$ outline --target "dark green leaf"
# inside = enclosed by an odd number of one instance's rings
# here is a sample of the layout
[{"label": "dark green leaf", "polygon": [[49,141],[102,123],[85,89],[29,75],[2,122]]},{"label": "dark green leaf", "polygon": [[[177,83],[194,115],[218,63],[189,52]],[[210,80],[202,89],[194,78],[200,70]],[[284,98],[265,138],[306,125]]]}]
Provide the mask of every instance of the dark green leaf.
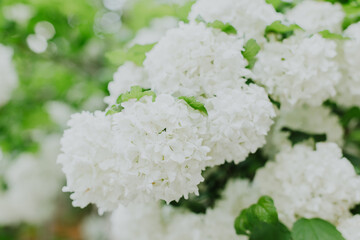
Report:
[{"label": "dark green leaf", "polygon": [[256,40],[252,39],[251,39],[249,40],[248,40],[244,47],[244,51],[242,51],[242,54],[247,61],[248,61],[248,66],[246,67],[251,69],[254,65],[257,59],[256,60],[256,56],[260,50],[260,46],[257,44]]},{"label": "dark green leaf", "polygon": [[252,205],[248,208],[243,210],[242,211],[235,221],[235,229],[237,234],[250,235],[258,225],[262,223],[275,224],[279,223],[277,212],[273,201],[270,197],[266,196],[262,196],[257,203]]},{"label": "dark green leaf", "polygon": [[345,158],[346,158],[351,162],[355,169],[356,173],[360,175],[360,157],[356,156],[353,155],[348,153],[345,153],[343,154]]},{"label": "dark green leaf", "polygon": [[340,232],[334,226],[328,222],[321,219],[316,218],[312,219],[307,219],[303,218],[301,219],[300,219],[294,224],[292,232],[292,236],[294,240],[345,240],[342,236]]},{"label": "dark green leaf", "polygon": [[326,134],[318,134],[308,133],[300,131],[293,130],[289,128],[285,127],[281,129],[281,131],[285,131],[290,133],[289,139],[292,143],[292,145],[294,145],[300,142],[302,142],[309,139],[313,139],[316,142],[322,142],[327,140],[327,138]]},{"label": "dark green leaf", "polygon": [[146,57],[146,53],[150,51],[155,45],[157,43],[153,43],[153,44],[142,45],[136,44],[129,49],[126,50],[122,49],[115,50],[107,53],[106,57],[109,61],[111,63],[116,66],[122,65],[123,64],[128,61],[130,61],[134,63],[139,66],[142,66],[144,61]]},{"label": "dark green leaf", "polygon": [[279,222],[276,224],[261,223],[257,225],[256,225],[250,237],[250,240],[292,240],[291,232],[288,229],[285,225]]},{"label": "dark green leaf", "polygon": [[185,101],[189,106],[196,110],[197,110],[206,115],[208,115],[207,109],[206,109],[204,104],[198,101],[197,100],[195,97],[190,97],[182,96],[178,98],[181,99]]}]

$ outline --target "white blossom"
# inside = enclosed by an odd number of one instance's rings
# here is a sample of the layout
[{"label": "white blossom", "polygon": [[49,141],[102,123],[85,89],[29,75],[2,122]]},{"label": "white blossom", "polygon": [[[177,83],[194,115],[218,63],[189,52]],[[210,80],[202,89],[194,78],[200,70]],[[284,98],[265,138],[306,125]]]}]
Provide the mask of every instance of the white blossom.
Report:
[{"label": "white blossom", "polygon": [[59,161],[63,166],[63,170],[67,177],[67,186],[63,189],[72,193],[73,205],[83,207],[90,203],[96,203],[100,212],[113,210],[121,203],[126,204],[136,200],[144,202],[154,199],[162,199],[168,202],[178,199],[183,196],[187,199],[188,193],[198,193],[197,185],[203,180],[201,172],[207,164],[209,148],[203,145],[201,137],[206,130],[204,116],[198,111],[193,110],[182,100],[175,100],[171,95],[159,95],[153,103],[151,97],[144,97],[139,101],[131,100],[122,104],[124,108],[120,113],[107,116],[102,112],[75,114],[69,122],[70,129],[66,130],[62,142],[62,153],[59,157]]},{"label": "white blossom", "polygon": [[43,141],[41,153],[35,154],[23,154],[15,159],[10,159],[6,156],[1,161],[2,168],[0,172],[0,176],[5,182],[7,189],[3,190],[0,189],[0,225],[12,225],[19,224],[23,222],[34,224],[40,224],[50,219],[55,209],[55,200],[61,188],[62,180],[61,172],[56,163],[56,157],[59,150],[59,136],[49,136]]},{"label": "white blossom", "polygon": [[343,76],[337,87],[338,92],[336,98],[335,96],[335,101],[341,105],[347,107],[356,106],[360,106],[360,70],[359,66],[360,62],[360,57],[358,53],[360,50],[360,23],[356,23],[351,25],[346,29],[344,33],[347,37],[352,38],[349,40],[345,40],[341,47],[341,51],[342,57],[339,58],[339,63],[343,72]]},{"label": "white blossom", "polygon": [[360,215],[354,215],[354,216],[340,220],[339,224],[338,224],[337,228],[341,233],[346,240],[359,240],[360,238],[360,233],[359,229],[360,225]]},{"label": "white blossom", "polygon": [[6,104],[9,100],[14,89],[17,87],[18,83],[18,78],[16,73],[15,68],[12,62],[13,50],[9,47],[3,46],[5,45],[0,44],[0,106]]},{"label": "white blossom", "polygon": [[202,94],[213,94],[217,89],[221,89],[225,87],[231,87],[235,84],[246,81],[243,77],[251,76],[251,72],[245,68],[248,64],[242,55],[243,45],[243,40],[237,38],[226,34],[217,29],[208,28],[202,23],[194,24],[180,24],[179,28],[169,30],[166,34],[152,50],[148,52],[144,64],[145,69],[148,73],[152,88],[161,93],[168,93],[177,96],[198,96]]},{"label": "white blossom", "polygon": [[104,102],[110,106],[117,103],[116,101],[120,94],[126,92],[130,91],[131,86],[138,85],[144,88],[150,87],[150,83],[148,82],[147,75],[143,68],[138,66],[131,62],[126,62],[124,65],[120,66],[115,74],[114,73],[113,81],[109,83],[108,88],[110,95],[111,96],[105,97]]},{"label": "white blossom", "polygon": [[280,220],[285,224],[291,227],[294,222],[300,217],[311,218],[317,217],[331,222],[335,224],[341,218],[350,215],[349,210],[356,204],[360,202],[360,188],[359,190],[360,179],[350,161],[342,157],[341,149],[334,143],[318,143],[315,150],[308,146],[299,144],[292,148],[285,149],[275,157],[275,162],[268,162],[265,167],[257,171],[254,181],[255,187],[259,188],[261,194],[270,196],[274,199],[275,205],[278,211]]},{"label": "white blossom", "polygon": [[272,5],[268,4],[263,0],[220,0],[198,0],[193,6],[189,16],[189,20],[195,21],[199,16],[207,22],[213,22],[217,20],[221,21],[225,23],[229,23],[236,28],[239,36],[243,36],[248,40],[252,38],[256,39],[259,42],[265,42],[264,34],[266,26],[271,24],[273,22],[284,18],[281,14],[276,12]]},{"label": "white blossom", "polygon": [[216,93],[216,97],[213,97],[206,100],[206,107],[208,111],[208,128],[205,143],[211,150],[210,154],[213,165],[223,164],[225,161],[238,163],[246,159],[249,153],[253,153],[265,144],[265,138],[273,122],[272,119],[275,115],[274,109],[264,89],[254,84],[248,85],[244,85],[238,88],[220,90]]},{"label": "white blossom", "polygon": [[282,42],[273,41],[264,45],[264,49],[259,52],[257,61],[254,67],[255,78],[258,83],[264,85],[269,93],[277,100],[281,102],[282,107],[286,107],[304,103],[314,106],[319,106],[326,100],[336,94],[335,87],[341,77],[338,65],[335,59],[337,55],[335,42],[324,38],[317,34],[307,38],[303,34],[299,34],[286,39]]},{"label": "white blossom", "polygon": [[290,21],[297,24],[302,28],[310,33],[316,33],[324,30],[328,30],[333,33],[342,33],[342,23],[344,19],[345,14],[341,5],[337,3],[333,4],[329,2],[321,1],[303,1],[290,10],[286,14],[286,18]]}]

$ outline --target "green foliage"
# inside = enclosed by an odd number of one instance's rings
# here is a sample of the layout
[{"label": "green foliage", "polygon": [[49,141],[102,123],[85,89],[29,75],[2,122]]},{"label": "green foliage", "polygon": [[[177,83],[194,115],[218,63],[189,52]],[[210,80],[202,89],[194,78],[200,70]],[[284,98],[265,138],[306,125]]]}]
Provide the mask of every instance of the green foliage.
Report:
[{"label": "green foliage", "polygon": [[242,52],[242,54],[247,61],[248,61],[248,66],[246,67],[250,69],[254,66],[257,59],[256,56],[260,50],[260,47],[254,39],[251,39],[247,41]]},{"label": "green foliage", "polygon": [[155,45],[157,43],[152,43],[154,44],[150,44],[142,45],[136,44],[129,49],[125,50],[126,49],[118,49],[107,53],[106,56],[109,62],[115,66],[119,66],[123,64],[128,61],[130,61],[134,63],[139,66],[142,66],[144,61],[146,57],[146,53],[150,51]]},{"label": "green foliage", "polygon": [[345,29],[350,25],[352,24],[360,21],[360,3],[357,1],[353,1],[349,3],[342,6],[344,10],[346,15],[345,17],[342,25],[343,29]]},{"label": "green foliage", "polygon": [[243,210],[240,214],[235,220],[234,226],[237,234],[242,235],[248,235],[251,240],[291,240],[291,234],[287,227],[280,222],[279,221],[277,211],[271,198],[267,196],[264,196],[259,199],[257,203],[252,205],[248,208]]},{"label": "green foliage", "polygon": [[292,143],[292,145],[311,139],[315,141],[313,142],[322,142],[327,140],[326,134],[320,134],[308,133],[300,131],[293,130],[289,128],[285,127],[281,129],[281,131],[288,132],[289,132],[289,139]]},{"label": "green foliage", "polygon": [[340,34],[332,33],[328,30],[325,30],[318,33],[322,36],[322,37],[326,39],[341,40],[347,40],[351,38],[345,37],[344,36]]},{"label": "green foliage", "polygon": [[295,1],[289,2],[284,1],[280,0],[266,0],[267,3],[273,5],[273,6],[277,12],[285,13],[286,10],[295,6]]},{"label": "green foliage", "polygon": [[242,211],[235,221],[235,229],[237,234],[250,235],[251,233],[257,225],[262,223],[273,224],[278,224],[278,217],[277,212],[272,199],[268,196],[264,196],[259,199],[257,203],[252,205],[248,208],[243,210]]},{"label": "green foliage", "polygon": [[301,27],[296,24],[286,25],[282,23],[278,20],[267,26],[265,30],[265,36],[272,33],[277,35],[281,40],[289,37],[294,34],[295,31],[298,30],[303,30]]},{"label": "green foliage", "polygon": [[294,225],[292,230],[292,234],[293,240],[318,240],[322,239],[331,240],[345,240],[342,236],[340,232],[331,224],[328,222],[321,219],[316,218],[312,219],[308,219],[302,218],[297,221]]},{"label": "green foliage", "polygon": [[181,99],[185,101],[188,105],[194,109],[199,111],[205,115],[208,115],[207,109],[206,109],[204,104],[198,101],[197,100],[194,96],[190,97],[182,96],[178,98]]},{"label": "green foliage", "polygon": [[147,96],[152,96],[152,101],[155,101],[156,95],[154,92],[149,90],[150,89],[145,89],[139,86],[132,86],[129,92],[124,93],[119,95],[117,102],[118,105],[114,105],[107,111],[106,115],[111,115],[122,111],[123,108],[121,104],[130,100],[131,99],[136,99],[137,101],[141,99],[142,97]]},{"label": "green foliage", "polygon": [[204,20],[201,16],[198,16],[196,19],[197,22],[201,22],[206,24],[207,27],[209,27],[221,30],[223,32],[229,34],[237,34],[237,30],[229,23],[225,23],[221,21],[217,20],[216,20],[213,22],[209,22],[209,23]]}]

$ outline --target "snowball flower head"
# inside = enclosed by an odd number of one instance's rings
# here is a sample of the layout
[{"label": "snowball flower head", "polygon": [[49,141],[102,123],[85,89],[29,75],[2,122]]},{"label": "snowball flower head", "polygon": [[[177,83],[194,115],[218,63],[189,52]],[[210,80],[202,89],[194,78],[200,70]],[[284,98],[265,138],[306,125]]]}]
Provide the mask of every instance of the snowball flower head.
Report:
[{"label": "snowball flower head", "polygon": [[352,39],[344,41],[342,48],[342,52],[343,56],[339,58],[339,62],[341,66],[343,73],[343,77],[337,87],[338,93],[334,100],[341,105],[347,107],[356,106],[360,107],[360,57],[358,53],[360,50],[360,23],[350,25],[343,34]]},{"label": "snowball flower head", "polygon": [[355,215],[349,218],[343,219],[339,222],[337,228],[341,233],[346,240],[359,240],[360,238],[360,233],[359,229],[360,223],[360,215]]},{"label": "snowball flower head", "polygon": [[283,18],[281,14],[276,12],[272,5],[268,4],[263,0],[220,0],[198,0],[192,7],[189,17],[190,21],[195,21],[199,16],[207,22],[213,22],[217,20],[221,21],[225,23],[229,23],[237,29],[239,36],[244,36],[248,40],[252,38],[256,39],[259,42],[265,42],[264,34],[265,28],[273,22]]},{"label": "snowball flower head", "polygon": [[316,34],[310,37],[306,37],[302,34],[297,34],[281,42],[273,41],[264,45],[264,49],[258,53],[258,60],[254,67],[255,78],[257,82],[265,86],[269,93],[284,106],[292,106],[298,104],[306,104],[314,106],[319,106],[327,99],[335,95],[335,85],[339,82],[341,75],[335,58],[337,54],[336,49],[336,42],[322,38],[320,35]]},{"label": "snowball flower head", "polygon": [[130,91],[131,86],[138,85],[147,88],[151,86],[147,79],[147,75],[143,68],[136,65],[132,62],[127,62],[118,68],[113,77],[113,81],[109,83],[108,88],[110,96],[105,97],[104,102],[110,106],[116,104],[116,101],[120,94],[125,92]]},{"label": "snowball flower head", "polygon": [[180,24],[179,28],[169,30],[166,34],[152,50],[148,53],[144,62],[144,66],[149,75],[151,87],[161,93],[169,93],[178,96],[198,96],[202,94],[213,94],[216,89],[220,89],[226,87],[231,87],[238,82],[245,82],[244,76],[251,76],[251,72],[245,68],[248,64],[242,55],[243,45],[243,41],[233,36],[228,35],[217,29],[208,28],[202,23],[194,24]]},{"label": "snowball flower head", "polygon": [[0,45],[0,106],[4,105],[10,98],[11,96],[12,91],[16,88],[18,84],[18,80],[14,65],[13,65],[12,61],[13,51],[12,49],[1,44]]},{"label": "snowball flower head", "polygon": [[24,222],[32,224],[41,224],[50,219],[55,209],[54,201],[60,191],[62,182],[62,175],[60,170],[56,164],[56,157],[59,150],[59,136],[48,136],[44,142],[40,153],[36,154],[22,154],[16,159],[11,160],[6,157],[0,161],[1,163],[0,179],[3,179],[7,187],[4,189],[0,189],[0,225],[14,225]]},{"label": "snowball flower head", "polygon": [[249,153],[254,153],[257,149],[265,144],[265,138],[273,122],[272,119],[275,115],[274,109],[264,89],[254,84],[248,85],[244,85],[238,88],[220,90],[216,93],[216,97],[213,97],[206,100],[206,107],[208,111],[208,130],[205,140],[205,144],[211,148],[210,154],[213,165],[223,164],[226,161],[238,163],[246,159]]},{"label": "snowball flower head", "polygon": [[350,161],[342,157],[341,149],[335,143],[318,143],[315,150],[308,146],[299,144],[292,149],[290,148],[284,150],[275,157],[275,162],[268,162],[264,168],[258,170],[254,180],[255,187],[258,187],[262,195],[268,195],[273,198],[278,211],[280,220],[286,225],[291,226],[299,217],[311,218],[318,217],[331,222],[335,224],[339,218],[350,215],[349,210],[356,204],[360,202],[360,176],[357,175]]},{"label": "snowball flower head", "polygon": [[183,196],[187,199],[188,193],[198,193],[197,185],[203,180],[201,173],[209,159],[207,155],[209,148],[203,145],[201,136],[206,130],[204,116],[198,111],[193,110],[182,100],[176,100],[171,95],[158,95],[154,103],[149,95],[137,101],[133,100],[123,103],[124,109],[119,113],[107,116],[102,112],[75,114],[69,122],[70,129],[66,130],[61,143],[63,154],[59,156],[59,161],[63,166],[63,170],[67,178],[67,186],[63,190],[72,192],[73,205],[83,207],[90,203],[96,203],[100,212],[114,209],[121,203],[125,204],[137,200],[143,202],[155,199],[162,199],[168,202],[178,199]]},{"label": "snowball flower head", "polygon": [[303,1],[290,10],[286,14],[286,18],[290,21],[298,25],[305,30],[310,33],[316,33],[324,30],[328,30],[334,33],[342,33],[342,23],[344,19],[345,15],[341,4],[333,4],[329,2],[311,1]]}]

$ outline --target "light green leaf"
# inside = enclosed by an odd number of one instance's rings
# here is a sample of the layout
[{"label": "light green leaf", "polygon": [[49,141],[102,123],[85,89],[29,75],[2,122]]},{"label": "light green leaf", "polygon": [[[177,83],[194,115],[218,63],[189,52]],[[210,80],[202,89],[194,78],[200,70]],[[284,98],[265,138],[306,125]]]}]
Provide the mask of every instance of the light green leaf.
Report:
[{"label": "light green leaf", "polygon": [[301,219],[300,219],[294,224],[292,232],[292,236],[294,240],[345,240],[342,236],[340,232],[334,226],[328,222],[321,219],[316,218],[312,219],[307,219],[303,218]]},{"label": "light green leaf", "polygon": [[257,40],[252,39],[248,40],[244,47],[244,51],[242,51],[242,54],[247,61],[248,61],[248,66],[246,67],[251,69],[254,65],[257,59],[256,56],[260,50],[260,46],[259,46],[256,41]]},{"label": "light green leaf", "polygon": [[204,20],[201,16],[198,16],[196,19],[197,22],[201,22],[205,23],[207,27],[211,27],[217,29],[218,29],[228,34],[237,34],[237,30],[229,23],[225,23],[221,21],[217,20],[214,21],[209,23]]},{"label": "light green leaf", "polygon": [[342,40],[347,40],[351,38],[345,37],[344,36],[340,34],[332,33],[328,30],[325,30],[318,33],[324,38],[327,39]]},{"label": "light green leaf", "polygon": [[292,8],[295,4],[294,2],[287,2],[280,0],[266,0],[266,3],[273,5],[273,6],[277,12],[279,12],[284,13],[288,8]]},{"label": "light green leaf", "polygon": [[153,43],[153,44],[142,45],[136,44],[129,49],[126,50],[122,49],[115,50],[107,53],[106,56],[109,62],[116,66],[122,65],[123,64],[128,61],[130,61],[134,63],[139,66],[142,66],[144,61],[146,57],[146,53],[150,51],[155,45],[157,43]]},{"label": "light green leaf", "polygon": [[132,86],[129,92],[124,93],[119,95],[117,102],[118,105],[114,105],[107,111],[106,115],[111,115],[122,111],[123,108],[121,104],[132,99],[140,100],[142,97],[147,96],[152,96],[152,101],[155,101],[156,97],[156,94],[148,89],[145,89],[139,86]]},{"label": "light green leaf", "polygon": [[196,110],[197,110],[206,115],[208,115],[207,109],[206,109],[204,104],[198,101],[197,100],[195,97],[190,97],[182,96],[178,98],[181,99],[185,101],[189,106]]},{"label": "light green leaf", "polygon": [[282,23],[278,20],[267,26],[265,30],[265,35],[267,35],[270,33],[280,34],[282,37],[282,39],[286,38],[292,35],[293,35],[295,30],[303,30],[301,27],[296,24],[286,25]]}]

